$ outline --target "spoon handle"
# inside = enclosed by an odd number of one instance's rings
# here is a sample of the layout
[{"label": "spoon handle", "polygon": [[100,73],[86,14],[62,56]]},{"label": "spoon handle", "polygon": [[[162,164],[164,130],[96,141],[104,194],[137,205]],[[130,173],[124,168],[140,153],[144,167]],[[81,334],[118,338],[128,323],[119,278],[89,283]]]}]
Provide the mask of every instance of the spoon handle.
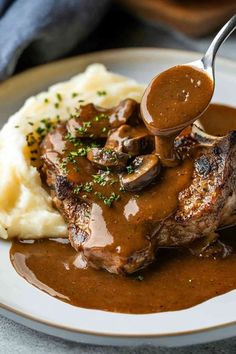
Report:
[{"label": "spoon handle", "polygon": [[219,48],[230,35],[236,28],[236,15],[234,15],[221,29],[217,34],[210,45],[202,59],[203,64],[206,69],[210,67],[214,68],[214,62],[216,54]]}]

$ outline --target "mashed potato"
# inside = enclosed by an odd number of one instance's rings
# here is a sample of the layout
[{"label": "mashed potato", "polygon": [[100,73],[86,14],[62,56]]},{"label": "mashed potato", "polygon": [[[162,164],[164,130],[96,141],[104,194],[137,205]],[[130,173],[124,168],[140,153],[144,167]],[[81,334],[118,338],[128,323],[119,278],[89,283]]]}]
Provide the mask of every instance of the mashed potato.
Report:
[{"label": "mashed potato", "polygon": [[6,239],[16,237],[23,239],[34,239],[46,237],[63,237],[67,235],[67,227],[62,217],[53,207],[51,198],[42,186],[39,173],[36,168],[32,166],[32,157],[26,138],[42,124],[43,119],[55,120],[59,118],[63,120],[68,119],[79,104],[91,102],[105,107],[109,107],[118,104],[123,98],[133,98],[139,102],[144,89],[142,85],[137,84],[134,80],[108,72],[103,65],[95,64],[88,67],[85,72],[74,77],[69,81],[52,86],[48,91],[28,99],[20,110],[11,117],[0,132],[0,171],[1,175],[0,182],[0,237]]}]

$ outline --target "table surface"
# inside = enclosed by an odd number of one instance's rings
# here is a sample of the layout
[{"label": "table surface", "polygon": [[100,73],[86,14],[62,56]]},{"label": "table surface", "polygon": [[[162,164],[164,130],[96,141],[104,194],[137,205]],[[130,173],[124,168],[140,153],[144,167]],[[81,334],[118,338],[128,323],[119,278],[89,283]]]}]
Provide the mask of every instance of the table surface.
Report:
[{"label": "table surface", "polygon": [[[1,316],[0,317],[0,353],[32,353],[36,354],[41,353],[54,353],[61,354],[65,353],[122,354],[132,353],[137,354],[152,354],[156,353],[165,354],[198,354],[209,354],[218,353],[231,354],[236,353],[236,337],[232,339],[207,344],[181,348],[143,347],[134,348],[120,347],[108,347],[79,344],[67,341],[40,333],[13,322]],[[169,29],[156,25],[154,26],[135,19],[128,14],[113,6],[100,26],[81,44],[69,55],[74,55],[99,50],[123,47],[157,47],[172,48],[193,50],[204,52],[211,40],[212,36],[200,39],[191,39],[179,33],[173,32]],[[220,51],[220,55],[236,60],[236,36],[234,33],[224,45]],[[34,64],[29,62],[28,58],[23,56],[17,67],[18,72]]]}]

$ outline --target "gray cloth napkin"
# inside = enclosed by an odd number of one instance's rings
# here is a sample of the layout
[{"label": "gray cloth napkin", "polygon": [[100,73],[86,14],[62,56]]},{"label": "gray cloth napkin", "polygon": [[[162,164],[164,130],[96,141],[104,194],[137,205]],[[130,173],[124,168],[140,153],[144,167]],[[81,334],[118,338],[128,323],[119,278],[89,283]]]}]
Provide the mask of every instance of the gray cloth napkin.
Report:
[{"label": "gray cloth napkin", "polygon": [[29,51],[30,59],[35,63],[47,62],[66,54],[73,49],[76,44],[87,36],[98,24],[104,13],[110,0],[7,0],[0,0],[0,80],[5,79],[13,73],[17,62],[22,53],[27,49]]}]

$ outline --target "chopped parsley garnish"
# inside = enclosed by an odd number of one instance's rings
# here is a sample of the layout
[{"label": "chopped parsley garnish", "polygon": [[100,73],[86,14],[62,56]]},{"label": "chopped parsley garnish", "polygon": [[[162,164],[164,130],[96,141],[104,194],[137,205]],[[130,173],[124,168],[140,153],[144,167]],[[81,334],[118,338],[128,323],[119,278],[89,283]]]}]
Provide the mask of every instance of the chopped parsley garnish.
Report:
[{"label": "chopped parsley garnish", "polygon": [[48,104],[49,103],[49,99],[47,98],[45,98],[44,101],[44,103]]},{"label": "chopped parsley garnish", "polygon": [[83,148],[79,148],[77,151],[78,156],[77,154],[77,156],[82,157],[86,156],[88,151],[89,147],[81,147]]},{"label": "chopped parsley garnish", "polygon": [[26,135],[26,139],[28,147],[29,147],[37,143],[37,140],[32,132]]},{"label": "chopped parsley garnish", "polygon": [[136,275],[135,278],[135,280],[142,281],[144,280],[144,276],[142,275]]},{"label": "chopped parsley garnish", "polygon": [[19,125],[15,125],[15,128],[19,128]]},{"label": "chopped parsley garnish", "polygon": [[54,106],[57,110],[59,107],[59,103],[57,101],[55,104],[54,102]]},{"label": "chopped parsley garnish", "polygon": [[103,119],[109,119],[109,116],[103,113],[97,115],[93,118],[94,119],[92,120],[97,122]]},{"label": "chopped parsley garnish", "polygon": [[132,174],[134,172],[134,168],[130,165],[126,166],[126,167],[128,174]]},{"label": "chopped parsley garnish", "polygon": [[73,191],[75,194],[79,194],[81,191],[83,187],[83,184],[81,184],[77,186],[73,189]]},{"label": "chopped parsley garnish", "polygon": [[73,92],[72,94],[72,98],[74,98],[78,96],[79,94],[77,92]]},{"label": "chopped parsley garnish", "polygon": [[93,188],[92,187],[92,182],[87,182],[83,185],[83,189],[84,191],[89,193],[92,192]]},{"label": "chopped parsley garnish", "polygon": [[69,162],[65,159],[64,158],[60,165],[60,167],[62,171],[63,174],[67,174],[67,162]]},{"label": "chopped parsley garnish", "polygon": [[80,127],[76,129],[79,133],[84,134],[87,132],[88,128],[90,128],[92,124],[92,122],[90,121],[86,122],[83,122],[83,125]]},{"label": "chopped parsley garnish", "polygon": [[112,179],[108,177],[110,173],[110,171],[104,171],[102,172],[92,176],[93,178],[93,182],[94,184],[98,184],[102,186],[108,185],[106,184],[112,185],[118,182],[118,180],[116,179]]},{"label": "chopped parsley garnish", "polygon": [[54,121],[48,118],[47,118],[40,120],[40,125],[35,131],[39,136],[40,140],[41,140],[45,137],[47,133],[51,131],[59,121],[59,119],[56,120],[58,121]]},{"label": "chopped parsley garnish", "polygon": [[99,199],[103,201],[103,202],[106,206],[111,207],[112,203],[116,201],[120,198],[120,195],[117,195],[113,192],[111,193],[109,197],[105,197],[102,193],[98,192],[95,192],[95,195],[97,195]]},{"label": "chopped parsley garnish", "polygon": [[30,121],[27,123],[32,126],[34,125],[34,123]]},{"label": "chopped parsley garnish", "polygon": [[100,96],[104,96],[108,93],[104,90],[99,90],[98,92],[97,90],[97,95]]},{"label": "chopped parsley garnish", "polygon": [[101,174],[97,174],[92,176],[93,178],[93,182],[96,184],[100,184],[98,185],[105,186],[107,182],[106,176],[107,178],[107,173],[103,173]]},{"label": "chopped parsley garnish", "polygon": [[81,140],[79,138],[75,137],[69,132],[65,135],[65,139],[70,142],[76,147],[81,146],[83,144]]},{"label": "chopped parsley garnish", "polygon": [[62,95],[60,93],[56,93],[56,96],[59,102],[63,101],[62,100]]}]

